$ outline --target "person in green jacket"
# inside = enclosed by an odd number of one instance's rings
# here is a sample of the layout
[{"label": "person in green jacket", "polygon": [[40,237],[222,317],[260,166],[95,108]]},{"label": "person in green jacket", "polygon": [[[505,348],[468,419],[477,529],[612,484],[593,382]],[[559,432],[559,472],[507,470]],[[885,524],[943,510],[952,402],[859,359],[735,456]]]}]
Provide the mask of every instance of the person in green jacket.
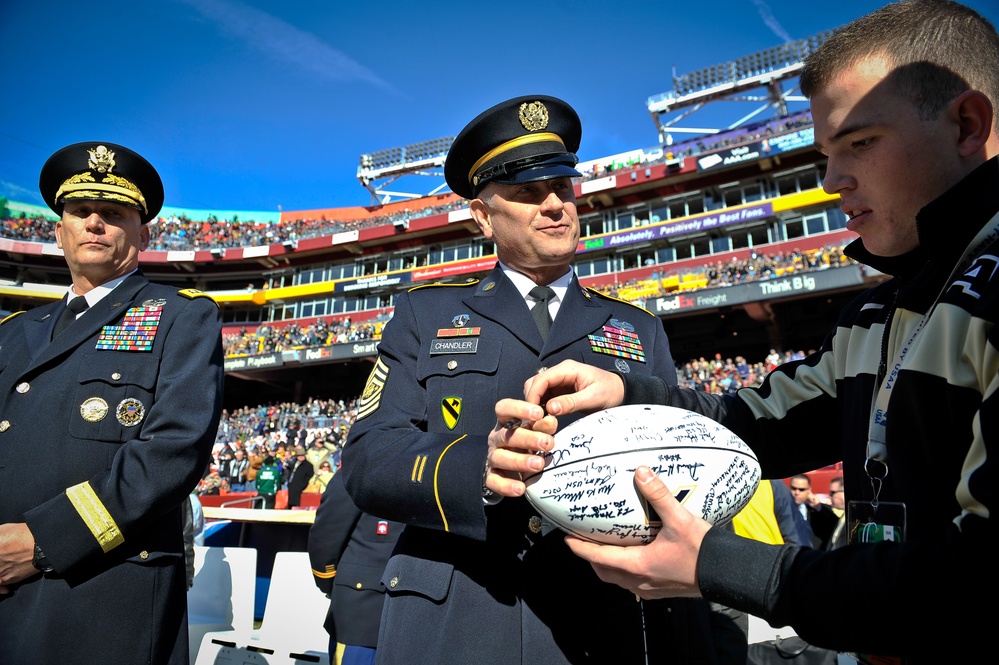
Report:
[{"label": "person in green jacket", "polygon": [[262,508],[267,508],[271,509],[275,508],[275,503],[276,493],[279,487],[281,472],[277,464],[273,455],[268,454],[264,459],[263,463],[257,474],[256,481],[256,488],[258,496],[264,497],[264,502],[259,506]]}]

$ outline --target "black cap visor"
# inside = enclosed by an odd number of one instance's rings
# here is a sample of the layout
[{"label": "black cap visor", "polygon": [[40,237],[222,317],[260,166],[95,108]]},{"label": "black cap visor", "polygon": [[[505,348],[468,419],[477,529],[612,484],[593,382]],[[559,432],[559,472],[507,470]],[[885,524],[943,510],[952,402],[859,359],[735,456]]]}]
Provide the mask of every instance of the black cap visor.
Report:
[{"label": "black cap visor", "polygon": [[539,160],[535,157],[494,165],[478,173],[478,184],[473,191],[476,196],[489,183],[512,185],[564,177],[583,177],[574,167],[577,162],[576,156],[571,153],[562,153],[545,159]]}]

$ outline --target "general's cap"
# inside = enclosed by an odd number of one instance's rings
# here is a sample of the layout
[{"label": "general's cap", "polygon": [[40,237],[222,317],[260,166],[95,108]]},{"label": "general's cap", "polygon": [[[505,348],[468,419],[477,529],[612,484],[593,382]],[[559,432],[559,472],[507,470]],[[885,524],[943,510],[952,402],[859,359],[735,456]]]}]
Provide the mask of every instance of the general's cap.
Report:
[{"label": "general's cap", "polygon": [[39,186],[43,199],[54,212],[61,215],[64,204],[72,200],[105,200],[136,208],[144,224],[157,216],[163,203],[164,195],[162,182],[156,170],[146,159],[125,147],[105,141],[92,141],[70,145],[56,152],[46,161],[40,173]]},{"label": "general's cap", "polygon": [[578,161],[576,156],[581,136],[581,125],[578,115],[566,102],[550,96],[534,95],[514,98],[496,105],[477,116],[460,132],[451,145],[445,161],[445,178],[452,191],[467,199],[472,199],[490,182],[513,184],[563,177],[580,177],[580,173],[574,168]]}]

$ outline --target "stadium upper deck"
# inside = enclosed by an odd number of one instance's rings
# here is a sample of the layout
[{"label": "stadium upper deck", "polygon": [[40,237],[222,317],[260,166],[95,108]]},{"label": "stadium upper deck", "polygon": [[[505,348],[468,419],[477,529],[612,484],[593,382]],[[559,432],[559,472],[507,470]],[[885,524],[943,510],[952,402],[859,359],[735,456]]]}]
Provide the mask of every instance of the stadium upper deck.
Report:
[{"label": "stadium upper deck", "polygon": [[[857,265],[761,284],[705,290],[709,268],[761,254],[802,253],[840,246],[851,239],[836,197],[823,192],[824,158],[813,149],[811,117],[806,109],[752,124],[581,163],[582,178],[574,183],[582,230],[574,268],[583,285],[599,287],[654,282],[655,289],[640,295],[648,309],[662,317],[680,356],[699,355],[694,347],[725,352],[725,342],[738,335],[737,347],[748,352],[773,346],[808,348],[816,345],[838,300],[863,288],[870,279]],[[490,271],[496,260],[491,243],[481,236],[463,200],[450,193],[376,206],[285,212],[277,219],[267,213],[194,211],[165,208],[155,225],[151,249],[139,256],[143,271],[153,280],[208,291],[221,305],[228,333],[267,322],[296,322],[305,326],[319,318],[350,317],[353,322],[384,321],[391,313],[397,294],[416,283],[471,279]],[[32,307],[44,300],[61,297],[68,283],[65,265],[52,240],[52,214],[11,203],[0,234],[0,313]],[[343,357],[331,352],[313,353],[319,361],[350,360],[375,354],[373,343]],[[669,320],[686,316],[681,330]]]}]

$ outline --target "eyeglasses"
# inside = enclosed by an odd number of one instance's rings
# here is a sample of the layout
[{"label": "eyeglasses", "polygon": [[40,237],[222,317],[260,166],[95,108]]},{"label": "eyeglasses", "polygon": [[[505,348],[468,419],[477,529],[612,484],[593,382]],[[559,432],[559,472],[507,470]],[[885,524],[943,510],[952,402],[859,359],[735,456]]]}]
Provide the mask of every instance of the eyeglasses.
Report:
[{"label": "eyeglasses", "polygon": [[794,486],[790,487],[790,488],[792,492],[797,491],[802,492],[807,491],[811,488],[805,487],[792,487]]}]

